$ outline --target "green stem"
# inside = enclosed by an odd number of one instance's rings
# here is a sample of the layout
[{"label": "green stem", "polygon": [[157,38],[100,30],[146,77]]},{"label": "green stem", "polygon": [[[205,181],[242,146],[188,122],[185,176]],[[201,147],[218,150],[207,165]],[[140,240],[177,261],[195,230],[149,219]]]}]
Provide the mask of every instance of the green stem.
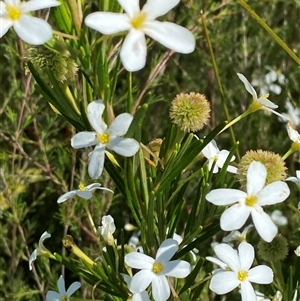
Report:
[{"label": "green stem", "polygon": [[294,153],[294,151],[291,147],[282,157],[283,160],[286,160],[290,155]]},{"label": "green stem", "polygon": [[281,263],[280,261],[275,262],[273,261],[272,260],[271,265],[275,276],[275,280],[277,283],[278,289],[282,292],[284,292],[284,280],[282,272]]},{"label": "green stem", "polygon": [[86,213],[92,227],[95,234],[99,234],[98,233],[96,228],[92,217],[90,211],[86,200],[83,201],[83,202]]},{"label": "green stem", "polygon": [[129,72],[128,81],[128,86],[127,103],[127,112],[131,112],[133,104],[132,89],[132,74],[133,73]]},{"label": "green stem", "polygon": [[253,9],[243,0],[238,0],[240,4],[244,7],[253,18],[264,28],[279,45],[287,52],[292,59],[294,59],[297,64],[300,65],[300,59],[288,46],[273,30],[269,27],[263,19],[259,17]]}]

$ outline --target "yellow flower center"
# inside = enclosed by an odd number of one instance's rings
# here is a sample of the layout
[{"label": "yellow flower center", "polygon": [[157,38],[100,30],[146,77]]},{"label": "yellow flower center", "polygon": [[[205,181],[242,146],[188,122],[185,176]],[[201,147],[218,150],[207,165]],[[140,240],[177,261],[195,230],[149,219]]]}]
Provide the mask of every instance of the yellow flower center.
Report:
[{"label": "yellow flower center", "polygon": [[21,10],[14,6],[7,4],[6,5],[6,9],[8,17],[14,21],[18,20],[21,16]]},{"label": "yellow flower center", "polygon": [[81,191],[85,191],[85,185],[81,182],[78,187],[79,190]]},{"label": "yellow flower center", "polygon": [[248,197],[247,195],[246,201],[246,205],[249,206],[254,206],[257,202],[257,196],[253,195],[249,195]]},{"label": "yellow flower center", "polygon": [[156,262],[153,264],[152,271],[153,272],[156,274],[162,273],[160,272],[163,270],[163,266],[160,262]]},{"label": "yellow flower center", "polygon": [[68,301],[68,296],[66,295],[64,295],[60,297],[60,301]]},{"label": "yellow flower center", "polygon": [[131,25],[136,29],[141,29],[143,26],[147,16],[145,12],[142,12],[140,13],[131,19]]},{"label": "yellow flower center", "polygon": [[105,134],[97,134],[96,139],[97,137],[97,139],[100,143],[105,144],[109,143],[109,141],[110,137],[108,133],[103,133]]},{"label": "yellow flower center", "polygon": [[238,280],[242,281],[242,282],[246,280],[248,277],[248,271],[240,270],[239,272],[238,270],[238,273],[237,277],[238,275]]}]

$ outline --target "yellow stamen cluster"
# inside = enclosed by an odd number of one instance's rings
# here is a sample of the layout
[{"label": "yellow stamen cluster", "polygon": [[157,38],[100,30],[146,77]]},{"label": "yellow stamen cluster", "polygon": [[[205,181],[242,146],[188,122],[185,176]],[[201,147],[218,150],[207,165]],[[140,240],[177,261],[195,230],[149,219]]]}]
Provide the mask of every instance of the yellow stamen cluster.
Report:
[{"label": "yellow stamen cluster", "polygon": [[153,264],[152,271],[153,272],[156,274],[157,274],[161,273],[163,269],[163,265],[159,262],[156,262]]},{"label": "yellow stamen cluster", "polygon": [[140,13],[131,19],[131,25],[136,29],[141,29],[143,26],[147,16],[146,13],[142,12]]},{"label": "yellow stamen cluster", "polygon": [[60,301],[68,301],[69,300],[67,295],[64,295],[60,297]]},{"label": "yellow stamen cluster", "polygon": [[247,195],[246,201],[246,205],[249,206],[254,206],[257,202],[258,198],[257,200],[257,196],[253,195],[249,195],[248,197]]},{"label": "yellow stamen cluster", "polygon": [[97,138],[98,141],[103,144],[108,144],[109,142],[110,137],[108,133],[103,133],[105,134],[97,134],[96,138]]},{"label": "yellow stamen cluster", "polygon": [[85,187],[83,183],[81,182],[78,187],[79,190],[81,191],[85,191]]},{"label": "yellow stamen cluster", "polygon": [[6,4],[6,9],[8,17],[14,21],[18,20],[21,16],[21,10],[14,6]]},{"label": "yellow stamen cluster", "polygon": [[238,280],[242,281],[242,282],[246,280],[248,277],[248,271],[240,270],[239,272],[238,270],[238,273],[237,277],[238,275]]}]

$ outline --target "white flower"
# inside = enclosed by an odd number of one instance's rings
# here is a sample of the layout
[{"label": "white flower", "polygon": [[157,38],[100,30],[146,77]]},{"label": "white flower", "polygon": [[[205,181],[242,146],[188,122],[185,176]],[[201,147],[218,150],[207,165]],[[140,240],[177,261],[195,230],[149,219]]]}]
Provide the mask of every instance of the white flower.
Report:
[{"label": "white flower", "polygon": [[61,275],[57,282],[58,292],[54,291],[51,290],[47,292],[46,296],[46,300],[49,301],[58,301],[62,300],[66,301],[70,301],[70,296],[77,290],[81,287],[81,283],[79,282],[75,282],[71,284],[67,291],[66,292],[65,286],[65,282],[63,276]]},{"label": "white flower", "polygon": [[281,211],[279,210],[274,210],[271,214],[271,218],[277,226],[282,226],[287,225],[288,221],[286,217],[284,216],[283,215]]},{"label": "white flower", "polygon": [[206,199],[210,202],[216,205],[233,205],[224,211],[220,219],[221,227],[224,231],[230,231],[239,229],[244,225],[250,214],[251,214],[254,226],[261,237],[268,242],[272,241],[277,233],[277,227],[272,220],[269,215],[265,213],[262,207],[266,205],[270,205],[283,202],[289,195],[290,191],[286,183],[281,181],[274,182],[264,187],[266,179],[267,173],[265,166],[259,162],[253,161],[249,166],[247,174],[247,192],[242,191],[235,189],[216,189],[211,191],[206,195]]},{"label": "white flower", "polygon": [[[202,152],[204,156],[208,159],[208,168],[210,171],[215,161],[213,172],[213,173],[217,173],[223,166],[229,154],[229,151],[225,150],[220,151],[215,141],[216,140],[213,140],[203,148]],[[233,166],[229,165],[228,164],[227,171],[228,171],[232,173],[237,173],[237,168]],[[231,161],[235,160],[235,156],[232,156]]]},{"label": "white flower", "polygon": [[146,34],[166,47],[180,53],[188,54],[194,51],[195,47],[195,39],[192,33],[184,27],[168,22],[162,22],[154,20],[158,17],[164,15],[170,10],[178,4],[180,0],[170,0],[166,1],[156,0],[148,0],[140,11],[139,0],[117,0],[126,13],[121,14],[109,12],[96,12],[89,15],[85,18],[85,24],[89,27],[98,31],[104,34],[115,34],[122,31],[130,31],[125,39],[121,49],[120,56],[125,69],[129,71],[137,71],[141,69],[145,66],[147,51],[147,46],[145,36]]},{"label": "white flower", "polygon": [[37,256],[45,256],[49,257],[49,255],[50,251],[46,248],[45,248],[43,244],[44,240],[45,240],[51,237],[51,233],[50,235],[46,230],[41,236],[39,240],[39,244],[38,248],[35,249],[30,256],[29,261],[29,270],[32,270],[32,262],[36,260]]},{"label": "white flower", "polygon": [[144,291],[152,282],[152,295],[155,301],[164,301],[168,299],[170,295],[170,288],[166,276],[181,278],[185,278],[191,271],[191,267],[189,263],[185,261],[179,260],[169,261],[171,259],[178,249],[178,244],[176,240],[172,239],[167,239],[162,243],[157,252],[155,259],[147,255],[136,252],[129,253],[125,257],[125,261],[128,266],[135,269],[140,269],[140,271],[133,276],[130,286],[130,291],[137,293]]},{"label": "white flower", "polygon": [[[147,291],[144,290],[144,291],[137,293],[135,293],[131,291],[133,294],[133,295],[131,299],[133,301],[150,301]],[[121,273],[121,274],[129,289],[130,291],[130,286],[132,278],[128,275]]]},{"label": "white flower", "polygon": [[50,25],[45,21],[41,19],[31,16],[30,12],[39,10],[60,5],[59,1],[53,0],[31,0],[27,2],[23,2],[19,0],[5,0],[0,2],[0,39],[8,31],[10,27],[13,27],[19,37],[24,41],[30,44],[37,45],[43,44],[52,38],[52,29]]},{"label": "white flower", "polygon": [[295,183],[298,187],[300,190],[300,170],[297,170],[296,173],[296,177],[288,177],[286,180],[286,181],[290,181]]},{"label": "white flower", "polygon": [[272,300],[273,301],[281,301],[282,299],[282,293],[279,291],[277,291]]},{"label": "white flower", "polygon": [[269,70],[269,71],[264,77],[263,81],[263,85],[261,85],[261,81],[257,80],[253,80],[252,83],[253,86],[260,86],[260,91],[262,95],[267,94],[269,90],[270,91],[278,95],[281,93],[282,89],[280,85],[275,84],[276,81],[282,85],[285,83],[285,76],[281,73],[279,73],[272,69],[272,68],[268,66],[265,68]]},{"label": "white flower", "polygon": [[97,100],[89,103],[87,110],[87,115],[90,123],[94,130],[93,132],[86,131],[77,133],[71,140],[71,144],[73,148],[77,149],[95,145],[94,150],[89,155],[89,164],[88,171],[90,176],[95,179],[99,177],[102,173],[104,164],[105,152],[106,148],[110,149],[123,156],[130,157],[136,154],[139,149],[139,143],[135,140],[131,138],[123,138],[119,137],[126,134],[133,119],[133,116],[127,113],[121,114],[115,118],[108,128],[102,119],[102,116],[105,106],[102,100]]},{"label": "white flower", "polygon": [[267,99],[268,98],[268,94],[262,95],[262,96],[258,98],[257,94],[254,88],[253,87],[243,74],[237,73],[238,76],[241,81],[243,82],[246,89],[252,96],[253,98],[253,104],[259,108],[261,109],[265,109],[274,113],[280,116],[282,115],[278,113],[271,109],[274,109],[278,107],[278,106],[274,104],[274,103]]},{"label": "white flower", "polygon": [[237,241],[241,242],[246,241],[246,237],[250,229],[253,228],[253,224],[249,224],[251,225],[246,226],[242,232],[242,234],[240,231],[236,230],[232,231],[229,235],[225,236],[222,240],[224,243],[229,243],[233,241]]},{"label": "white flower", "polygon": [[300,244],[296,249],[295,251],[294,249],[294,251],[296,255],[296,256],[300,257]]},{"label": "white flower", "polygon": [[299,127],[300,123],[300,112],[299,108],[293,106],[291,102],[288,100],[287,99],[285,106],[287,110],[287,113],[283,113],[281,114],[284,118],[283,117],[283,121],[287,121],[292,123]]},{"label": "white flower", "polygon": [[[194,261],[195,263],[197,259],[196,254],[200,253],[199,252],[199,250],[195,248],[194,248],[188,253],[191,255],[193,263]],[[179,235],[176,233],[173,234],[173,239],[177,241],[178,245],[180,245],[183,240],[183,238]],[[184,248],[186,246],[185,244]]]},{"label": "white flower", "polygon": [[113,233],[115,232],[116,228],[115,226],[113,217],[111,215],[107,215],[102,217],[102,226],[98,228],[100,234],[101,234],[105,241],[108,245],[112,245],[114,244],[114,240]]},{"label": "white flower", "polygon": [[100,186],[102,185],[98,183],[94,183],[87,186],[85,186],[81,183],[78,190],[73,190],[68,192],[64,194],[58,198],[57,203],[61,203],[71,198],[76,195],[82,198],[87,200],[91,198],[92,196],[92,192],[93,192],[97,189],[105,190],[113,193],[113,191],[107,188],[103,187]]},{"label": "white flower", "polygon": [[300,144],[300,135],[297,130],[294,129],[294,123],[293,125],[290,121],[287,125],[287,130],[289,138],[294,142],[298,144]]},{"label": "white flower", "polygon": [[221,295],[225,294],[240,286],[242,301],[256,301],[257,297],[251,283],[252,282],[260,284],[270,284],[273,280],[273,274],[272,269],[265,265],[261,265],[251,268],[254,258],[254,248],[248,242],[242,242],[238,248],[238,252],[228,245],[226,244],[220,244],[216,246],[214,250],[219,259],[220,265],[223,270],[213,274],[209,288],[214,292]]}]

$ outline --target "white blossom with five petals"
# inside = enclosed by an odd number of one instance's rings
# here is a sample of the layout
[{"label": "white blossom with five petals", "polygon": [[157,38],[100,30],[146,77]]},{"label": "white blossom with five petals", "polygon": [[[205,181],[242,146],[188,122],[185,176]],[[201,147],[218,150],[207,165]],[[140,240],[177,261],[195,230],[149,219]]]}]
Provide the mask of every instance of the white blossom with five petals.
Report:
[{"label": "white blossom with five petals", "polygon": [[221,295],[226,294],[231,291],[240,286],[240,292],[242,297],[242,301],[257,301],[257,296],[252,286],[251,282],[261,284],[269,284],[273,282],[273,272],[271,268],[262,264],[251,269],[251,266],[254,260],[254,249],[252,245],[246,242],[242,242],[239,246],[237,251],[230,246],[223,243],[216,246],[214,250],[218,258],[210,257],[206,257],[206,259],[221,266],[213,275],[209,287],[214,293]]},{"label": "white blossom with five petals", "polygon": [[152,282],[152,295],[155,301],[164,301],[168,299],[170,295],[170,288],[166,276],[180,278],[184,278],[190,274],[191,270],[191,266],[188,262],[181,260],[169,261],[171,259],[178,249],[178,242],[173,239],[166,239],[161,245],[157,251],[155,260],[151,257],[138,252],[131,252],[125,256],[125,261],[128,266],[135,269],[140,269],[140,271],[135,274],[132,279],[129,288],[132,292],[137,293],[144,291]]},{"label": "white blossom with five petals", "polygon": [[30,12],[35,11],[42,9],[53,7],[60,5],[60,2],[55,0],[32,0],[25,2],[18,0],[5,0],[0,2],[0,38],[7,33],[10,27],[13,27],[18,36],[24,41],[30,44],[36,45],[40,45],[46,42],[51,39],[52,35],[52,29],[50,25],[45,21],[39,18],[31,16]]},{"label": "white blossom with five petals", "polygon": [[29,270],[32,270],[32,262],[36,260],[37,256],[40,256],[45,255],[49,257],[50,252],[43,244],[44,240],[45,240],[51,237],[51,234],[46,231],[41,235],[41,236],[39,240],[38,248],[35,249],[30,256],[29,261]]},{"label": "white blossom with five petals", "polygon": [[123,138],[119,137],[126,134],[133,119],[133,116],[127,113],[120,114],[115,118],[109,128],[102,119],[102,116],[105,106],[102,100],[97,100],[89,103],[87,110],[87,115],[90,123],[94,130],[93,132],[85,131],[77,133],[71,140],[71,144],[73,148],[78,149],[95,145],[94,150],[89,155],[89,162],[88,171],[91,178],[96,179],[102,174],[104,164],[105,152],[106,148],[110,149],[123,156],[130,157],[136,154],[139,149],[139,143],[135,140],[131,138]]},{"label": "white blossom with five petals", "polygon": [[112,193],[114,192],[108,188],[102,187],[100,183],[94,183],[87,186],[85,186],[81,183],[79,186],[79,189],[70,191],[64,194],[58,198],[57,203],[61,203],[75,196],[76,195],[86,200],[91,199],[92,197],[92,193],[97,189],[108,191]]},{"label": "white blossom with five petals", "polygon": [[259,162],[253,161],[249,166],[247,174],[247,192],[242,191],[235,189],[226,189],[221,188],[210,191],[206,196],[207,201],[220,206],[232,205],[223,212],[220,221],[222,230],[226,231],[230,231],[239,229],[243,226],[250,215],[252,216],[253,223],[260,237],[267,242],[271,242],[277,233],[277,227],[267,213],[265,213],[262,207],[266,205],[270,205],[283,202],[290,194],[289,188],[285,182],[281,181],[277,181],[265,186],[267,171],[264,165]]},{"label": "white blossom with five petals", "polygon": [[145,34],[157,41],[166,47],[177,52],[186,54],[194,51],[195,47],[195,39],[192,33],[187,29],[174,23],[155,21],[157,17],[164,15],[170,10],[178,4],[181,0],[170,0],[166,1],[158,0],[148,0],[146,4],[140,10],[139,0],[117,0],[126,13],[121,14],[110,12],[96,12],[89,15],[85,18],[85,24],[89,27],[98,31],[104,34],[115,34],[122,31],[129,31],[122,46],[120,54],[121,60],[126,70],[131,71],[137,71],[141,69],[145,66],[147,52],[147,48]]},{"label": "white blossom with five petals", "polygon": [[77,281],[71,284],[67,291],[66,292],[65,286],[65,282],[63,276],[61,275],[57,282],[58,292],[54,291],[51,290],[47,292],[46,296],[46,300],[49,301],[59,301],[61,300],[66,301],[70,301],[70,296],[77,290],[81,287],[81,283]]}]

